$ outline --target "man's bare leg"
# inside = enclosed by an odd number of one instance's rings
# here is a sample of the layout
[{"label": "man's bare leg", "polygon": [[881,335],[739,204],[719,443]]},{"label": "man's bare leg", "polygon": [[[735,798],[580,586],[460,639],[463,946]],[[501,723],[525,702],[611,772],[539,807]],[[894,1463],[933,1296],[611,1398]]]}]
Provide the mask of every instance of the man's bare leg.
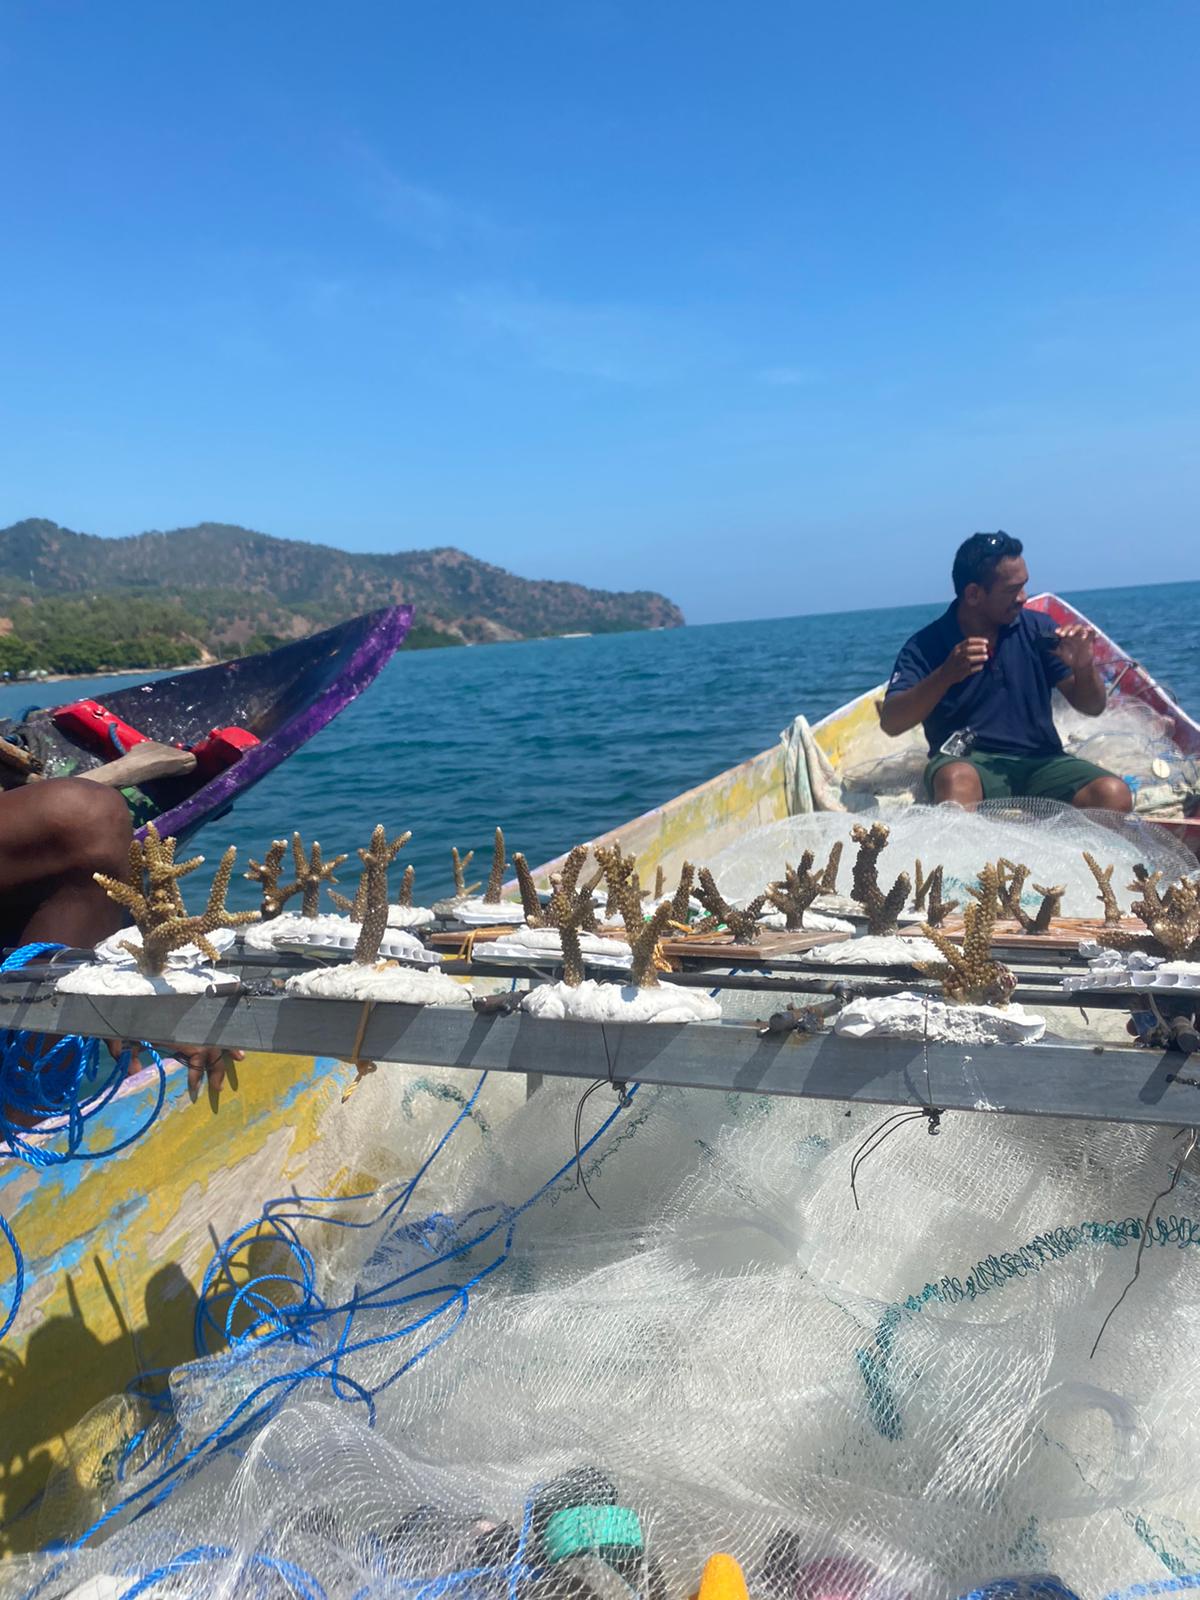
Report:
[{"label": "man's bare leg", "polygon": [[1127,784],[1121,779],[1113,775],[1106,775],[1095,779],[1076,792],[1071,803],[1076,808],[1102,809],[1124,814],[1132,813],[1134,805],[1133,796]]},{"label": "man's bare leg", "polygon": [[939,804],[953,802],[963,806],[972,806],[982,801],[983,797],[981,778],[976,768],[970,762],[956,761],[945,764],[935,773],[932,786],[935,803]]},{"label": "man's bare leg", "polygon": [[[2,935],[5,943],[51,942],[89,949],[123,925],[124,914],[93,878],[96,871],[122,879],[128,872],[132,826],[127,804],[117,791],[77,779],[53,779],[0,793],[0,903],[3,907]],[[188,1064],[190,1084],[206,1073],[213,1088],[219,1088],[225,1077],[226,1054],[216,1047],[170,1046]],[[232,1059],[241,1059],[241,1052],[229,1052]]]},{"label": "man's bare leg", "polygon": [[127,805],[119,793],[76,779],[53,779],[0,793],[0,891],[6,940],[13,942],[47,941],[89,948],[122,925],[122,913],[93,879],[96,871],[120,877],[127,874],[132,827]]}]

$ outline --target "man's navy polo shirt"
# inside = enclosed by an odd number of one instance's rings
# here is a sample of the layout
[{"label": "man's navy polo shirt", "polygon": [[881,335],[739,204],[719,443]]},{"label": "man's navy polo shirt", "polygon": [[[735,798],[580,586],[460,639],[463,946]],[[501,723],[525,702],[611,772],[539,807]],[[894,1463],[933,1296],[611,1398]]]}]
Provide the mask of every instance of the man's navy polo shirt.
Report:
[{"label": "man's navy polo shirt", "polygon": [[[1016,756],[1054,756],[1062,753],[1062,745],[1054,725],[1051,709],[1051,690],[1072,672],[1048,644],[1038,644],[1056,633],[1056,625],[1047,615],[1024,608],[1015,622],[1000,630],[994,653],[983,670],[952,686],[923,725],[931,755],[936,755],[952,733],[970,729],[978,750]],[[956,601],[943,615],[910,638],[900,650],[887,694],[915,687],[941,665],[964,637],[958,622]]]}]

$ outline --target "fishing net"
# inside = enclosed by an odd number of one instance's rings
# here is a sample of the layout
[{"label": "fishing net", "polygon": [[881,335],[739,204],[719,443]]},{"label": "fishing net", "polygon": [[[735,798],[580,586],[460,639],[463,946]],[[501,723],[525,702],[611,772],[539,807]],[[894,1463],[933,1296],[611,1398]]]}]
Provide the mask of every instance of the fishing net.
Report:
[{"label": "fishing net", "polygon": [[1181,758],[1173,738],[1173,722],[1135,699],[1112,702],[1100,719],[1086,717],[1077,712],[1060,696],[1055,696],[1055,723],[1067,751],[1122,776],[1136,788],[1161,781],[1152,768],[1156,761],[1167,763],[1168,775],[1180,766]]},{"label": "fishing net", "polygon": [[[1139,809],[1171,802],[1180,786],[1194,781],[1195,761],[1181,754],[1174,741],[1172,721],[1135,699],[1113,699],[1100,718],[1085,716],[1074,710],[1060,693],[1053,696],[1054,723],[1067,753],[1093,763],[1125,779],[1132,789]],[[853,810],[874,796],[882,801],[905,802],[925,799],[923,777],[930,756],[920,727],[892,741],[875,734],[862,736],[863,753],[839,770],[843,801]]]},{"label": "fishing net", "polygon": [[[1082,856],[1089,850],[1102,865],[1115,864],[1112,882],[1126,909],[1139,891],[1128,889],[1136,863],[1162,872],[1167,883],[1195,870],[1195,858],[1167,832],[1141,819],[1104,811],[1081,811],[1054,801],[1025,799],[1018,801],[987,801],[968,813],[957,807],[920,806],[877,813],[890,828],[890,843],[880,859],[880,879],[889,882],[920,859],[926,871],[939,863],[945,867],[945,897],[963,900],[966,885],[975,883],[982,865],[1004,858],[1030,866],[1031,882],[1064,887],[1063,915],[1077,917],[1096,916],[1100,910],[1095,880]],[[845,842],[840,889],[848,893],[854,845],[850,836],[852,826],[873,821],[875,813],[809,813],[785,818],[746,833],[709,863],[722,892],[731,900],[749,900],[810,849],[820,863],[837,840]],[[1032,906],[1041,899],[1030,886],[1026,896]]]},{"label": "fishing net", "polygon": [[[1170,1131],[951,1113],[931,1138],[922,1117],[900,1124],[851,1177],[852,1158],[884,1114],[832,1104],[641,1088],[623,1105],[604,1084],[579,1113],[577,1089],[548,1085],[458,1162],[451,1130],[430,1151],[429,1179],[448,1161],[436,1208],[407,1187],[366,1206],[335,1252],[316,1253],[320,1226],[295,1215],[289,1277],[249,1288],[257,1320],[234,1346],[172,1373],[169,1406],[114,1435],[109,1475],[91,1497],[92,1544],[13,1562],[0,1578],[4,1595],[264,1595],[469,1595],[661,1600],[693,1594],[704,1558],[722,1548],[743,1562],[755,1597],[953,1597],[1000,1575],[1052,1570],[1082,1596],[1200,1570],[1200,1491],[1193,1472],[1200,1427],[1200,1186],[1186,1165],[1148,1230],[1144,1221],[1186,1148]],[[386,1068],[358,1091],[387,1100]]]}]

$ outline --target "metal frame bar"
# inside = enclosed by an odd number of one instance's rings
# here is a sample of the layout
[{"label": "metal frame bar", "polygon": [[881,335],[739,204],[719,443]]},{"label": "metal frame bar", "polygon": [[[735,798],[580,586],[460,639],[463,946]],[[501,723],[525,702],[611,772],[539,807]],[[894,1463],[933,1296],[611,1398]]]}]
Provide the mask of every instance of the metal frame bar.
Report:
[{"label": "metal frame bar", "polygon": [[1181,1054],[1054,1042],[1022,1046],[927,1046],[899,1040],[853,1040],[834,1035],[760,1034],[754,1024],[612,1024],[556,1022],[517,1015],[481,1015],[470,1009],[379,1004],[366,1008],[360,1002],[235,995],[206,998],[97,998],[74,996],[14,999],[0,1007],[0,1026],[109,1038],[192,1040],[271,1053],[342,1056],[356,1047],[361,1058],[389,1062],[667,1085],[743,1093],[814,1097],[827,1100],[1181,1126],[1200,1124],[1200,1077]]}]

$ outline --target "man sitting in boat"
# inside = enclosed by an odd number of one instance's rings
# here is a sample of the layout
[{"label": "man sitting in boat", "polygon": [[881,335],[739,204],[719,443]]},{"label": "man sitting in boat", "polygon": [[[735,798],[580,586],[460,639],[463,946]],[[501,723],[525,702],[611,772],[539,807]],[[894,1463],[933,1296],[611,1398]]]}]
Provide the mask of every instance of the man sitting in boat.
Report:
[{"label": "man sitting in boat", "polygon": [[967,807],[982,800],[1019,796],[1047,798],[1081,807],[1130,812],[1134,803],[1128,786],[1118,777],[1093,764],[1065,753],[1053,721],[1051,699],[1055,687],[1081,715],[1100,716],[1108,699],[1093,656],[1094,632],[1080,624],[1058,629],[1050,618],[1025,608],[1028,574],[1021,542],[1003,532],[974,534],[959,547],[953,565],[955,600],[941,617],[911,637],[901,650],[879,715],[883,731],[894,738],[923,722],[930,757],[924,776],[926,791],[936,803],[952,801]]}]

